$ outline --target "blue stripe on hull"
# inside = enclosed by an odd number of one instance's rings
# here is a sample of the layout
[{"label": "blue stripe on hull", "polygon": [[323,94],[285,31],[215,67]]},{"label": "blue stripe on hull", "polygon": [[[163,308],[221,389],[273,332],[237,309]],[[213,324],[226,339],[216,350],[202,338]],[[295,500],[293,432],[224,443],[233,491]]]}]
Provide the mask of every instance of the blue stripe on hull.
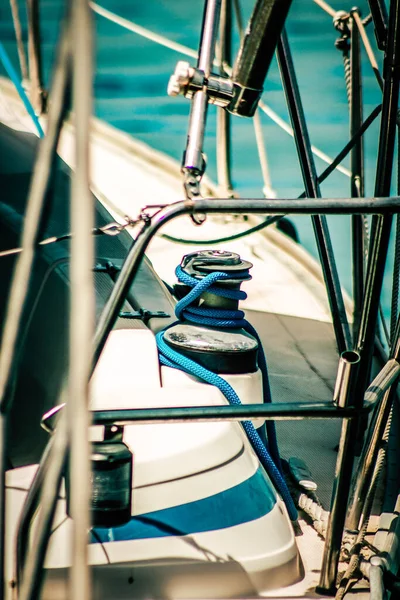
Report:
[{"label": "blue stripe on hull", "polygon": [[222,529],[238,525],[258,519],[269,513],[276,503],[276,498],[263,469],[259,468],[253,476],[240,484],[215,495],[185,504],[132,517],[129,523],[122,526],[111,528],[95,528],[95,534],[91,538],[91,543],[121,541],[186,535]]}]

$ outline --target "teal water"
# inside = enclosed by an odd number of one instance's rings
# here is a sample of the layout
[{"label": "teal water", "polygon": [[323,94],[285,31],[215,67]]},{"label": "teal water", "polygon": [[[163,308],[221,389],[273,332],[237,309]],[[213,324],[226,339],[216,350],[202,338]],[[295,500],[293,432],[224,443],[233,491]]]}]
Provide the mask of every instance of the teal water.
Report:
[{"label": "teal water", "polygon": [[[96,74],[94,83],[96,115],[124,131],[180,160],[185,143],[189,105],[187,99],[167,97],[166,87],[179,55],[123,29],[99,16],[95,16],[96,32]],[[287,27],[312,142],[330,156],[335,156],[348,139],[348,109],[341,53],[333,47],[337,34],[332,25],[332,19],[310,0],[294,0],[287,23]],[[198,46],[203,3],[184,0],[156,0],[145,2],[126,0],[101,0],[101,5],[130,20],[194,49]],[[261,115],[273,185],[279,197],[296,197],[303,188],[293,140],[266,116]],[[235,186],[241,195],[262,196],[262,182],[251,121],[235,117],[233,121],[233,169]],[[332,216],[329,221],[337,262],[344,287],[351,293],[350,218]],[[45,69],[48,78],[64,7],[57,0],[41,0],[42,33]],[[275,61],[271,67],[265,87],[265,100],[284,120],[288,118],[278,70]],[[0,0],[0,37],[17,67],[18,63],[10,9],[7,0]],[[379,118],[366,135],[366,193],[373,194]],[[365,117],[380,101],[380,93],[367,59],[363,53]],[[349,179],[337,171],[321,186],[325,197],[346,197],[349,193]],[[208,158],[208,174],[215,177],[215,109],[210,107],[205,151]],[[302,244],[313,254],[317,254],[309,217],[295,218]],[[388,313],[391,285],[390,277],[385,277],[383,305]],[[354,4],[348,0],[332,0],[331,5],[336,9],[349,10]],[[243,2],[245,16],[250,14],[252,1]],[[316,157],[317,170],[321,173],[327,165]],[[368,13],[366,0],[358,4],[364,16]],[[26,29],[22,0],[20,10],[25,37]],[[374,47],[373,32],[369,29],[369,35]]]}]

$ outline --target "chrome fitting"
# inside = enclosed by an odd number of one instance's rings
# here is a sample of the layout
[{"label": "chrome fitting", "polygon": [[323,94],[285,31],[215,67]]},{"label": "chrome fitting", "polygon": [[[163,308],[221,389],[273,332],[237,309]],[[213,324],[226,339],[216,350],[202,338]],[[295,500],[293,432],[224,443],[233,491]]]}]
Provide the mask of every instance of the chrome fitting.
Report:
[{"label": "chrome fitting", "polygon": [[197,91],[204,90],[207,94],[208,102],[221,107],[227,106],[231,101],[233,94],[233,86],[232,81],[228,78],[213,74],[206,78],[204,71],[191,67],[187,61],[179,61],[176,66],[174,73],[170,78],[167,90],[169,96],[174,96],[183,95],[187,98],[191,99]]}]

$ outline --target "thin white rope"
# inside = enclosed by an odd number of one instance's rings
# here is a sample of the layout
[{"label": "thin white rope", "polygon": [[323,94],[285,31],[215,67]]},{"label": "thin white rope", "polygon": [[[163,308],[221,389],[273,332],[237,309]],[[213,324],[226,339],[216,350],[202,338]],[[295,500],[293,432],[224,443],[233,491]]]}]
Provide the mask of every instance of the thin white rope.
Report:
[{"label": "thin white rope", "polygon": [[96,3],[90,1],[89,5],[94,12],[107,19],[124,28],[156,43],[186,56],[197,59],[198,53],[192,49],[178,43],[174,42],[163,36],[155,33],[131,21],[121,17],[110,11],[100,6]]},{"label": "thin white rope", "polygon": [[[276,198],[276,193],[272,186],[266,146],[265,143],[259,109],[257,108],[253,117],[253,123],[256,142],[260,166],[264,185],[263,186],[263,192],[266,198]],[[234,0],[234,9],[240,42],[243,40],[244,32],[241,8],[239,0]],[[230,76],[233,70],[228,66]]]},{"label": "thin white rope", "polygon": [[263,192],[266,198],[276,198],[277,194],[273,188],[271,179],[266,147],[264,139],[259,109],[257,109],[253,117],[253,122],[256,141],[259,159],[263,180]]},{"label": "thin white rope", "polygon": [[314,2],[328,14],[333,17],[335,16],[337,11],[331,7],[328,3],[323,0],[313,0]]},{"label": "thin white rope", "polygon": [[[259,104],[259,108],[280,127],[287,133],[292,137],[294,137],[294,133],[292,128],[264,102],[260,100]],[[312,144],[311,148],[313,153],[326,163],[330,164],[334,161],[330,156],[326,154],[318,148]],[[346,168],[341,165],[339,165],[335,168],[348,177],[351,178],[351,172]]]},{"label": "thin white rope", "polygon": [[[197,59],[198,55],[194,50],[178,43],[169,40],[163,36],[154,33],[149,30],[115,14],[105,9],[94,2],[90,2],[90,6],[94,12],[130,31],[181,54]],[[260,100],[259,108],[277,125],[292,137],[295,137],[292,128],[264,102]],[[315,155],[328,164],[332,163],[333,159],[313,145],[312,150]],[[335,168],[348,177],[351,177],[351,172],[340,164]],[[225,69],[228,73],[228,69],[224,66]]]}]

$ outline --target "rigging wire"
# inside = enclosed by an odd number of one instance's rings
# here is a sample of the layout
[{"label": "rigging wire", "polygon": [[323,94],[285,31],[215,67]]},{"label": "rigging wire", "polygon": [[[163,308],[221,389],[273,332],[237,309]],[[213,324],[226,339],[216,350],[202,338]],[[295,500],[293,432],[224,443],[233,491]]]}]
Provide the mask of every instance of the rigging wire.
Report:
[{"label": "rigging wire", "polygon": [[[274,122],[289,135],[294,138],[294,134],[293,130],[289,124],[285,121],[272,109],[263,101],[260,99],[258,107]],[[313,154],[320,158],[324,162],[328,164],[332,164],[333,160],[332,158],[317,147],[313,145],[311,147]],[[350,178],[351,174],[350,170],[339,164],[335,166],[336,169],[345,175]]]},{"label": "rigging wire", "polygon": [[277,194],[273,188],[271,179],[266,147],[264,139],[263,131],[260,116],[259,109],[257,109],[253,117],[253,122],[256,141],[259,160],[263,181],[263,193],[266,198],[276,198]]},{"label": "rigging wire", "polygon": [[[91,230],[91,235],[95,236],[104,235],[115,236],[120,234],[124,230],[129,227],[132,227],[138,223],[140,219],[136,220],[129,220],[123,224],[111,222],[101,227],[96,227]],[[37,243],[38,246],[44,246],[74,238],[74,234],[71,232],[58,236],[52,236],[42,240]],[[23,247],[16,247],[14,248],[0,251],[0,258],[13,255],[19,254],[23,252]]]},{"label": "rigging wire", "polygon": [[136,34],[171,50],[192,58],[198,59],[198,55],[197,51],[176,42],[170,40],[164,36],[155,33],[139,25],[132,21],[119,16],[94,2],[89,2],[90,8],[97,14],[130,31]]},{"label": "rigging wire", "polygon": [[330,6],[325,0],[313,0],[315,4],[317,4],[323,10],[328,14],[334,18],[337,12],[337,11]]},{"label": "rigging wire", "polygon": [[359,31],[360,36],[364,45],[370,64],[377,80],[379,86],[382,91],[383,89],[383,81],[378,65],[376,58],[370,43],[364,26],[365,22],[362,21],[358,13],[355,10],[352,14],[353,19]]},{"label": "rigging wire", "polygon": [[0,41],[0,59],[8,75],[12,81],[17,90],[26,109],[33,121],[37,130],[39,137],[44,137],[44,133],[38,118],[35,112],[29,99],[28,98],[16,72],[9,57],[3,44]]},{"label": "rigging wire", "polygon": [[[90,6],[94,12],[118,25],[169,49],[193,58],[198,58],[197,52],[188,47],[169,40],[163,36],[156,34],[145,28],[127,19],[121,17],[112,12],[105,9],[96,3],[90,1]],[[292,137],[295,137],[292,128],[271,108],[265,102],[259,101],[259,107],[271,120]],[[315,155],[328,164],[332,164],[332,158],[328,155],[313,145],[312,150]],[[350,171],[341,165],[336,165],[336,169],[348,177],[352,177]]]},{"label": "rigging wire", "polygon": [[[335,28],[341,35],[334,45],[342,52],[343,59],[345,84],[349,107],[350,114],[351,114],[353,99],[352,67],[350,58],[351,34],[349,28],[349,19],[351,18],[356,25],[359,34],[362,40],[373,70],[376,76],[380,88],[383,89],[383,83],[374,54],[368,40],[364,26],[356,9],[350,13],[337,13],[334,22]],[[367,217],[361,215],[362,224],[364,232],[364,239],[365,243],[364,254],[364,270],[368,259],[369,233],[369,227]],[[390,347],[390,339],[391,339],[381,303],[379,303],[379,316],[383,332],[387,346]],[[359,186],[357,186],[357,195],[361,199],[361,191]],[[380,329],[377,334],[380,335]]]}]

